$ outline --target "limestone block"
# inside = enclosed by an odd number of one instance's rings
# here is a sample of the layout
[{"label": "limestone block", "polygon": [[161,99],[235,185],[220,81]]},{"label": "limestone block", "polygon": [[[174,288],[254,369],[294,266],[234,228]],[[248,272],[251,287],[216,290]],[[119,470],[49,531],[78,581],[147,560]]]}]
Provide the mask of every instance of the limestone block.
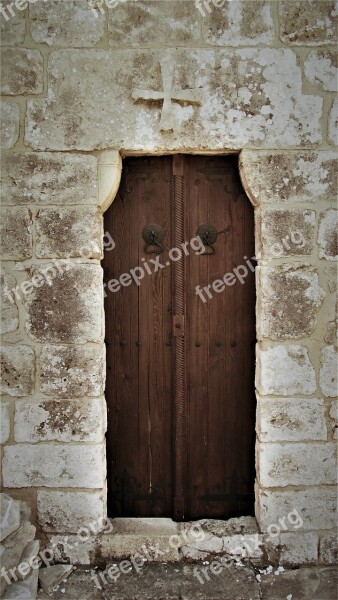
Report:
[{"label": "limestone block", "polygon": [[13,147],[18,140],[19,134],[19,129],[20,111],[18,103],[12,103],[1,101],[0,108],[1,113],[0,136],[0,144],[2,149],[9,149]]},{"label": "limestone block", "polygon": [[36,254],[38,258],[70,257],[95,258],[102,259],[103,242],[102,217],[96,208],[86,208],[70,208],[59,209],[53,208],[43,209],[38,212],[36,223],[37,240],[36,245]]},{"label": "limestone block", "polygon": [[335,204],[338,192],[336,175],[337,165],[337,158],[335,152],[321,151],[317,152],[305,151],[298,151],[295,155],[288,152],[258,152],[250,150],[242,150],[240,157],[240,173],[246,191],[254,205],[265,204],[271,204],[282,202],[290,202],[294,203],[303,202],[316,202],[320,200],[330,201]]},{"label": "limestone block", "polygon": [[[1,18],[0,34],[1,46],[16,46],[23,43],[25,35],[25,11],[16,9],[11,0],[2,0],[1,4],[4,10],[3,10]],[[11,3],[12,9],[7,8]]]},{"label": "limestone block", "polygon": [[306,268],[282,267],[271,268],[267,267],[257,267],[257,282],[258,312],[261,316],[257,325],[257,331],[258,339],[267,338],[278,340],[296,339],[312,334],[317,324],[318,311],[322,304],[325,294],[323,290],[318,284],[318,276],[315,269]]},{"label": "limestone block", "polygon": [[261,442],[279,442],[313,441],[327,440],[327,430],[325,418],[325,405],[323,400],[314,398],[310,399],[290,398],[286,399],[262,398],[258,398],[257,408],[256,427],[258,437]]},{"label": "limestone block", "polygon": [[17,304],[14,295],[5,293],[10,291],[16,286],[17,282],[12,275],[7,275],[3,270],[0,279],[1,308],[0,323],[0,333],[3,334],[17,330],[19,323],[19,316]]},{"label": "limestone block", "polygon": [[125,2],[108,2],[108,19],[109,42],[111,46],[119,47],[123,46],[140,48],[144,46],[177,47],[199,46],[200,34],[199,13],[193,0],[175,0],[158,2],[158,0],[135,0],[131,2]]},{"label": "limestone block", "polygon": [[309,359],[307,349],[299,345],[290,345],[286,346],[280,345],[268,348],[262,348],[258,344],[257,351],[256,386],[259,393],[263,395],[269,395],[269,394],[286,396],[294,394],[313,394],[316,390],[316,382],[314,369]]},{"label": "limestone block", "polygon": [[15,207],[2,207],[1,212],[1,219],[0,232],[1,242],[0,251],[2,260],[20,260],[32,257],[32,217],[31,213],[27,208]]},{"label": "limestone block", "polygon": [[203,36],[206,43],[213,46],[241,46],[272,45],[274,40],[274,24],[272,16],[272,2],[258,0],[236,0],[236,2],[223,2],[220,7],[214,6],[212,2],[209,7],[207,3],[200,2],[201,6],[200,11],[203,17],[202,24],[203,32]]},{"label": "limestone block", "polygon": [[309,46],[331,44],[335,44],[335,34],[337,26],[337,6],[335,0],[305,0],[301,2],[296,2],[288,0],[281,0],[279,4],[280,34],[282,42]]},{"label": "limestone block", "polygon": [[23,400],[15,406],[14,437],[16,442],[29,442],[33,443],[41,441],[78,442],[99,442],[103,441],[106,428],[106,407],[104,397],[88,400],[46,400],[35,402]]},{"label": "limestone block", "polygon": [[144,548],[149,554],[149,560],[157,562],[166,561],[171,562],[175,562],[179,560],[179,553],[176,542],[176,537],[174,544],[170,544],[170,539],[166,536],[157,536],[152,538],[148,535],[121,535],[117,533],[112,535],[103,535],[100,541],[100,556],[104,559],[108,559],[121,560],[132,556],[138,554],[145,556]]},{"label": "limestone block", "polygon": [[318,535],[311,533],[296,532],[298,533],[281,533],[279,537],[274,539],[272,542],[281,546],[281,552],[279,561],[282,566],[290,567],[308,564],[313,564],[317,563],[318,557],[318,546],[319,542]]},{"label": "limestone block", "polygon": [[334,145],[338,145],[338,99],[336,98],[333,103],[332,107],[329,114],[328,129],[328,135],[329,141],[333,143]]},{"label": "limestone block", "polygon": [[304,62],[304,71],[307,78],[312,84],[317,85],[322,89],[335,92],[337,91],[337,77],[338,73],[337,66],[337,56],[335,51],[330,49],[326,49],[324,50],[314,50],[309,53]]},{"label": "limestone block", "polygon": [[37,50],[17,48],[7,48],[2,50],[1,57],[2,76],[1,87],[1,93],[15,96],[25,94],[38,94],[43,92],[43,61],[41,53]]},{"label": "limestone block", "polygon": [[97,539],[93,535],[86,540],[84,540],[79,543],[79,536],[70,534],[66,536],[54,535],[47,536],[47,548],[52,548],[53,550],[55,562],[60,563],[67,563],[85,565],[92,565],[96,563],[96,556],[100,556]]},{"label": "limestone block", "polygon": [[1,413],[0,432],[0,443],[3,444],[7,442],[9,438],[10,432],[10,419],[9,406],[9,402],[7,401],[2,400],[1,402],[0,409]]},{"label": "limestone block", "polygon": [[331,405],[329,413],[330,418],[331,416],[332,422],[331,420],[332,425],[333,435],[333,439],[338,439],[338,411],[337,400],[335,400]]},{"label": "limestone block", "polygon": [[39,582],[42,589],[48,594],[52,594],[53,590],[56,588],[70,575],[74,568],[73,565],[55,565],[40,569],[39,574]]},{"label": "limestone block", "polygon": [[[54,264],[45,264],[39,268],[35,267],[30,270],[32,288],[31,292],[25,296],[24,300],[27,306],[27,315],[26,330],[31,338],[40,342],[81,343],[102,341],[103,335],[103,293],[102,270],[99,265],[79,264],[70,262],[62,263],[56,260]],[[39,279],[39,283],[33,284],[37,279],[33,278],[45,273],[45,278]]]},{"label": "limestone block", "polygon": [[4,393],[17,397],[30,395],[33,391],[34,387],[35,359],[33,350],[28,345],[14,345],[12,346],[3,346],[1,350],[1,364],[2,382],[0,386],[0,390]]},{"label": "limestone block", "polygon": [[284,487],[290,485],[326,485],[335,484],[337,476],[335,460],[336,454],[336,445],[332,443],[320,444],[322,443],[290,443],[286,445],[276,443],[272,444],[260,443],[257,449],[257,466],[259,475],[258,479],[262,487]]},{"label": "limestone block", "polygon": [[38,43],[44,43],[49,46],[66,47],[88,47],[96,45],[104,35],[104,24],[105,20],[104,16],[98,10],[96,15],[91,11],[87,0],[68,0],[64,2],[60,11],[60,0],[48,0],[47,4],[39,2],[30,6],[30,29],[33,39]]},{"label": "limestone block", "polygon": [[102,395],[104,391],[104,359],[103,361],[104,350],[103,346],[91,345],[74,348],[65,346],[43,346],[40,359],[40,371],[41,391],[48,396],[52,396],[60,398],[74,398],[90,396],[96,397]]},{"label": "limestone block", "polygon": [[0,505],[0,514],[1,518],[0,525],[0,540],[1,542],[19,528],[21,522],[20,507],[20,502],[14,499],[7,495],[2,493],[0,496],[1,500]]},{"label": "limestone block", "polygon": [[260,227],[258,232],[258,250],[256,253],[257,258],[271,259],[290,256],[299,256],[308,255],[312,253],[314,245],[315,211],[307,210],[299,210],[295,209],[287,210],[282,209],[262,208],[259,220]]},{"label": "limestone block", "polygon": [[337,564],[338,554],[338,545],[337,534],[335,531],[334,533],[321,537],[320,542],[320,547],[319,554],[320,562],[323,564]]},{"label": "limestone block", "polygon": [[44,444],[33,445],[29,444],[15,444],[4,448],[3,475],[4,486],[9,488],[26,487],[71,487],[100,488],[104,487],[106,470],[105,457],[105,447],[101,445],[80,445],[68,444],[64,445]]},{"label": "limestone block", "polygon": [[260,527],[263,532],[269,531],[269,525],[278,525],[282,531],[287,531],[292,532],[314,530],[322,530],[334,528],[336,524],[337,510],[336,487],[313,487],[295,491],[290,490],[284,491],[280,490],[276,491],[260,490],[257,486],[256,495],[256,512]]},{"label": "limestone block", "polygon": [[58,153],[43,153],[27,152],[25,153],[3,153],[2,158],[2,178],[3,192],[2,203],[19,205],[29,203],[61,205],[98,205],[97,180],[97,159],[92,156]]},{"label": "limestone block", "polygon": [[328,260],[337,260],[338,256],[337,227],[338,229],[338,211],[334,209],[331,209],[321,214],[320,219],[318,236],[319,252],[319,257]]},{"label": "limestone block", "polygon": [[333,345],[324,347],[321,351],[321,365],[319,383],[320,381],[320,386],[325,396],[330,397],[335,397],[338,395],[337,380],[337,350]]},{"label": "limestone block", "polygon": [[6,590],[4,595],[3,600],[19,600],[24,599],[29,600],[33,600],[37,597],[38,585],[38,570],[32,570],[30,574],[22,581],[15,582],[9,585]]},{"label": "limestone block", "polygon": [[[26,521],[22,525],[22,526],[4,540],[0,547],[1,565],[7,572],[15,567],[19,564],[21,556],[27,544],[34,539],[35,535],[36,529],[32,524]],[[1,576],[0,591],[1,596],[7,586],[7,582],[3,576]]]},{"label": "limestone block", "polygon": [[[321,97],[302,93],[302,74],[296,55],[290,49],[183,49],[174,47],[159,54],[158,49],[126,50],[63,50],[52,52],[48,64],[48,97],[28,100],[25,140],[27,144],[35,149],[65,150],[69,149],[87,150],[113,148],[149,152],[206,148],[211,151],[240,148],[244,146],[272,147],[281,148],[315,144],[321,141],[321,118],[323,101]],[[191,90],[192,102],[173,101],[171,113],[173,123],[164,139],[160,124],[162,101],[151,102],[147,91],[143,101],[138,90],[162,91],[163,87],[160,60],[173,68],[173,90]]]},{"label": "limestone block", "polygon": [[83,492],[50,492],[38,491],[37,499],[38,517],[39,524],[42,526],[43,531],[56,533],[63,532],[78,533],[80,540],[82,529],[84,539],[91,534],[96,534],[102,531],[102,524],[105,517],[105,504],[102,492],[95,493]]},{"label": "limestone block", "polygon": [[27,564],[30,568],[30,571],[32,571],[32,566],[30,562],[33,559],[38,555],[40,544],[39,540],[33,540],[28,543],[23,552],[21,556],[19,565],[15,572],[16,576],[20,581],[25,580],[25,572],[27,575]]}]

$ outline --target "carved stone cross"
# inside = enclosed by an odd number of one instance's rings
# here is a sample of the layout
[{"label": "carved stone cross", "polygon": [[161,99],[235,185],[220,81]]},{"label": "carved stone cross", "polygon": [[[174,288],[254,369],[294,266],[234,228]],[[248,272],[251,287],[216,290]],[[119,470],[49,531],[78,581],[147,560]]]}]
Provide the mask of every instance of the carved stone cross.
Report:
[{"label": "carved stone cross", "polygon": [[160,123],[160,130],[164,132],[169,132],[174,130],[174,111],[172,101],[199,105],[202,103],[198,97],[200,93],[199,90],[193,90],[189,89],[183,90],[172,90],[175,65],[171,57],[166,57],[161,59],[160,63],[163,83],[163,92],[159,92],[151,90],[139,89],[135,90],[132,95],[134,100],[142,100],[154,102],[163,101],[163,104]]}]

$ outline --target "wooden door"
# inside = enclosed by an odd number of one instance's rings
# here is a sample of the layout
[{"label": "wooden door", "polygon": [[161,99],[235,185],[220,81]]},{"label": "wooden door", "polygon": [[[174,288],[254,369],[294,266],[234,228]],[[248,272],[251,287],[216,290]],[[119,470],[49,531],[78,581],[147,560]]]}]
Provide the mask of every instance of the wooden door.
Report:
[{"label": "wooden door", "polygon": [[[254,391],[255,302],[253,210],[241,187],[236,157],[165,156],[159,157],[128,158],[124,162],[123,177],[118,195],[105,217],[105,228],[115,240],[115,248],[104,256],[107,363],[107,383],[108,421],[107,444],[109,512],[111,516],[150,517],[168,516],[178,520],[204,518],[225,518],[253,513],[255,396]],[[206,243],[203,253],[202,241],[195,233],[200,225],[208,225],[200,234]],[[153,243],[147,246],[141,232],[148,225],[148,235]],[[214,231],[218,232],[216,243],[208,245]]]}]

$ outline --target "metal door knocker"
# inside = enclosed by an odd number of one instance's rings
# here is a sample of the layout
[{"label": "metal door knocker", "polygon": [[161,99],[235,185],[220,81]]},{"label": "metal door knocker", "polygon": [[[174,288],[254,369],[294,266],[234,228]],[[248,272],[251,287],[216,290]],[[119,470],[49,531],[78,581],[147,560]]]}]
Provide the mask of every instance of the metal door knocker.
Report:
[{"label": "metal door knocker", "polygon": [[160,225],[156,224],[147,224],[143,229],[142,236],[146,244],[143,251],[147,254],[151,254],[154,253],[159,254],[163,252],[163,248],[162,244],[164,237],[164,230]]},{"label": "metal door knocker", "polygon": [[[218,233],[215,227],[211,224],[203,224],[198,227],[196,232],[196,236],[200,238],[202,242],[205,247],[205,251],[200,254],[206,255],[210,255],[215,254],[215,249],[212,245],[217,241]],[[206,251],[207,246],[211,251]]]}]

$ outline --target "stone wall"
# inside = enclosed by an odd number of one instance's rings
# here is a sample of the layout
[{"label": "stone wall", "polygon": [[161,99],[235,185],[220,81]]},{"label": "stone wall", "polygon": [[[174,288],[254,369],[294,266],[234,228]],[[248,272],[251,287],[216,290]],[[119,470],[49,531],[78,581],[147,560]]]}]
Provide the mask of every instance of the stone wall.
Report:
[{"label": "stone wall", "polygon": [[[293,509],[297,509],[305,523],[298,533],[282,532],[278,540],[292,563],[332,562],[334,558],[336,401],[335,322],[335,226],[337,117],[335,36],[338,7],[332,0],[269,1],[119,0],[88,4],[87,0],[42,0],[2,2],[2,101],[3,191],[1,255],[3,259],[2,364],[2,407],[1,420],[3,487],[12,497],[29,501],[38,529],[55,540],[106,515],[105,430],[106,426],[103,292],[100,262],[103,250],[102,213],[113,199],[119,183],[120,155],[190,152],[195,154],[237,152],[244,189],[256,208],[257,286],[257,459],[256,514],[262,533]],[[163,89],[164,83],[175,100],[164,115],[161,102],[145,100]],[[87,563],[94,555],[83,548],[71,560]]]}]

